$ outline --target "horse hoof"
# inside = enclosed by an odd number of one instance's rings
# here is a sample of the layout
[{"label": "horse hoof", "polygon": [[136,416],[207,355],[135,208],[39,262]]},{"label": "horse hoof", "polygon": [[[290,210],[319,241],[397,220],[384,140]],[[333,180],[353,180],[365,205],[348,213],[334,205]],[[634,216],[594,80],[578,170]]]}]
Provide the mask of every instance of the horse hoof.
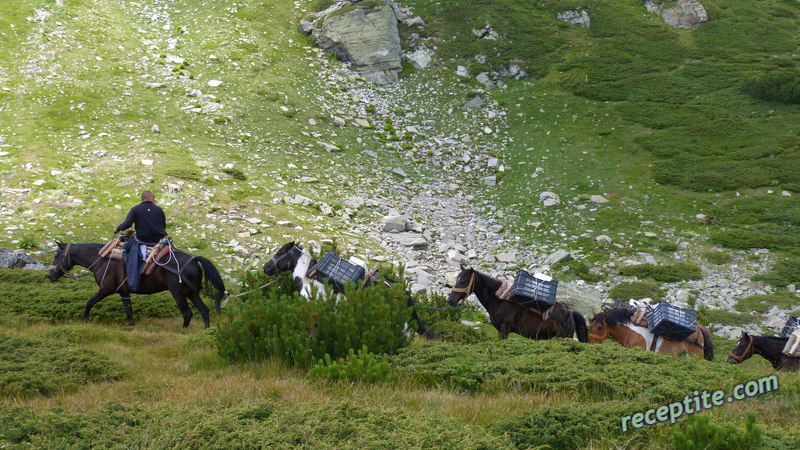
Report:
[{"label": "horse hoof", "polygon": [[84,316],[82,319],[82,320],[84,323],[88,323],[89,322],[89,318],[88,316]]},{"label": "horse hoof", "polygon": [[129,321],[131,322],[128,322],[128,326],[132,326],[130,327],[134,326],[134,322],[133,321]]}]

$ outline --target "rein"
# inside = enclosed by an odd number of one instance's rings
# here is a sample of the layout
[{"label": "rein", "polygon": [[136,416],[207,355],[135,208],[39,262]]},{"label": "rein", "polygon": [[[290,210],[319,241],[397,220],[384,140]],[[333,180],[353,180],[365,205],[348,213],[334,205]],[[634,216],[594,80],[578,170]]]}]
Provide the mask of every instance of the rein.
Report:
[{"label": "rein", "polygon": [[737,363],[741,363],[745,359],[753,355],[754,336],[749,336],[750,340],[745,350],[741,356],[734,354],[732,350],[728,356],[737,361]]},{"label": "rein", "polygon": [[65,259],[68,266],[72,267],[71,258],[70,252],[71,244],[68,244],[62,253],[57,265],[52,265],[48,267],[48,270],[58,270],[64,274],[69,276],[75,279],[78,279],[93,273],[89,270],[103,257],[98,256],[98,257],[93,263],[86,267],[89,272],[78,275],[74,274],[70,272],[71,268],[67,271],[64,267]]}]

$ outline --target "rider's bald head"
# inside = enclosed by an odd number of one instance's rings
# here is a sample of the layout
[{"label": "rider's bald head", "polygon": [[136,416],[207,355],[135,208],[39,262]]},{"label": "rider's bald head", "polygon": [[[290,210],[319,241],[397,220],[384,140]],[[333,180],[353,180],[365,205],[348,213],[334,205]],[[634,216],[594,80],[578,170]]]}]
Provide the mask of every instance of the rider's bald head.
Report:
[{"label": "rider's bald head", "polygon": [[155,200],[155,196],[153,192],[149,190],[145,190],[141,195],[141,200],[144,201],[149,201],[151,202]]}]

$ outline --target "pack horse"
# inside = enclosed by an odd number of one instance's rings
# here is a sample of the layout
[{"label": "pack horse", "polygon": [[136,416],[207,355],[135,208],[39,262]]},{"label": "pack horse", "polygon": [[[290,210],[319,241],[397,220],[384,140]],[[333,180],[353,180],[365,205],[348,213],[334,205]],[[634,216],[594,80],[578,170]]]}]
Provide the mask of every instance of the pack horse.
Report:
[{"label": "pack horse", "polygon": [[[191,300],[203,318],[205,327],[209,327],[209,310],[200,297],[200,291],[203,286],[204,274],[206,285],[211,284],[216,291],[213,299],[218,310],[225,291],[225,286],[219,271],[208,259],[198,256],[192,256],[178,250],[172,250],[170,263],[159,264],[160,268],[141,279],[137,294],[151,294],[166,291],[171,293],[184,319],[183,326],[187,328],[193,315],[186,299]],[[58,249],[48,273],[49,281],[56,282],[76,266],[81,266],[91,271],[99,288],[96,294],[88,300],[84,310],[83,320],[88,321],[92,307],[101,300],[115,293],[120,295],[129,325],[134,325],[132,304],[123,261],[98,255],[104,244],[67,244],[58,242]]]}]

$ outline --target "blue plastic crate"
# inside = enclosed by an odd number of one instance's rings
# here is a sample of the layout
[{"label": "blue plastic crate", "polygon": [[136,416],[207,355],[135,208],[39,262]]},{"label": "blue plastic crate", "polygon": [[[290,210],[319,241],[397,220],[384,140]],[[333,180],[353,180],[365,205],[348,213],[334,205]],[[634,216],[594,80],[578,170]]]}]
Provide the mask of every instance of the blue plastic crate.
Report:
[{"label": "blue plastic crate", "polygon": [[512,301],[544,311],[551,307],[555,304],[558,281],[553,280],[549,281],[544,281],[536,278],[524,270],[520,270],[515,279],[510,292],[510,297]]},{"label": "blue plastic crate", "polygon": [[357,282],[363,279],[365,272],[364,268],[342,259],[333,251],[329,251],[320,263],[317,265],[315,277],[319,282],[330,282],[333,287],[335,292],[340,293],[344,292],[344,284],[348,282]]},{"label": "blue plastic crate", "polygon": [[785,325],[782,330],[781,336],[786,337],[793,333],[796,328],[800,325],[800,319],[794,316],[790,316],[787,320]]},{"label": "blue plastic crate", "polygon": [[646,315],[650,332],[656,335],[670,340],[683,341],[690,335],[695,332],[696,324],[696,315],[694,311],[685,309],[671,305],[667,302],[660,302],[649,312]]}]

